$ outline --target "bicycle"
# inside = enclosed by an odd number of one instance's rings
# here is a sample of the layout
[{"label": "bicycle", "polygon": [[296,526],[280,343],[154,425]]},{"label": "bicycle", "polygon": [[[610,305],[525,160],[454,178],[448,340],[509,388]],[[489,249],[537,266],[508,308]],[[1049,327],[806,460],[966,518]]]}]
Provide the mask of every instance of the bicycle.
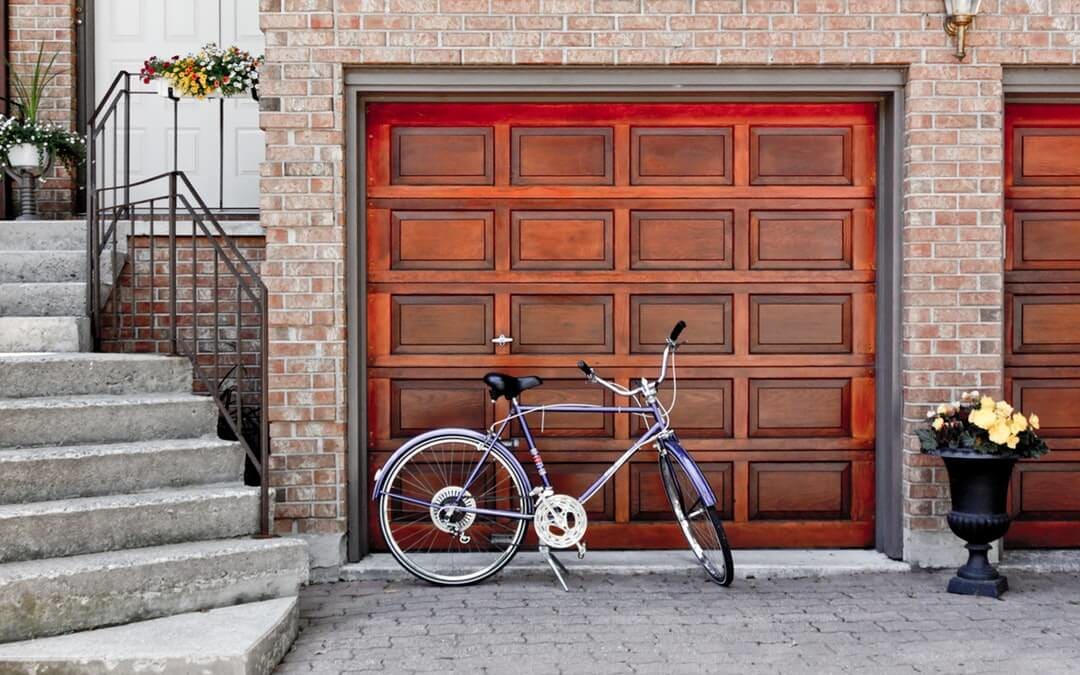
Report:
[{"label": "bicycle", "polygon": [[[584,404],[519,405],[519,395],[544,383],[538,376],[515,377],[494,372],[483,376],[494,402],[501,396],[510,402],[510,414],[491,425],[486,434],[467,429],[443,428],[424,433],[401,446],[376,473],[372,500],[377,500],[380,527],[392,555],[406,570],[424,581],[443,586],[469,585],[489,578],[509,563],[522,544],[530,521],[538,535],[540,553],[565,589],[564,566],[550,551],[577,547],[579,558],[587,552],[583,539],[589,522],[583,504],[596,494],[633,455],[650,443],[657,449],[662,482],[676,518],[693,554],[713,582],[726,586],[732,582],[734,569],[731,552],[708,481],[668,424],[677,396],[676,353],[685,322],[679,320],[666,341],[657,380],[642,379],[633,390],[602,378],[584,360],[577,363],[588,380],[634,402],[633,406],[603,406]],[[649,420],[649,428],[578,498],[554,492],[525,416],[543,412],[637,414]],[[512,421],[517,420],[541,484],[532,488],[524,468],[501,438]],[[672,399],[667,409],[660,404],[657,393],[667,374],[669,358],[672,372]]]}]

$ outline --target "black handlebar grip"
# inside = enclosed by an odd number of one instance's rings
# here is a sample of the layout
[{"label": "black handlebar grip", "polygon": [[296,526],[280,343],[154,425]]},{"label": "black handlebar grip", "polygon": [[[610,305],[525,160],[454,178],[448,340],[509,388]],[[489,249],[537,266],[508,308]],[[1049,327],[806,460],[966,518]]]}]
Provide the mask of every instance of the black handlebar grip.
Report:
[{"label": "black handlebar grip", "polygon": [[591,367],[583,360],[579,360],[577,364],[578,368],[588,377],[593,377],[594,373]]},{"label": "black handlebar grip", "polygon": [[685,329],[686,325],[685,321],[680,320],[674,327],[670,335],[669,340],[673,342],[677,341],[682,331]]}]

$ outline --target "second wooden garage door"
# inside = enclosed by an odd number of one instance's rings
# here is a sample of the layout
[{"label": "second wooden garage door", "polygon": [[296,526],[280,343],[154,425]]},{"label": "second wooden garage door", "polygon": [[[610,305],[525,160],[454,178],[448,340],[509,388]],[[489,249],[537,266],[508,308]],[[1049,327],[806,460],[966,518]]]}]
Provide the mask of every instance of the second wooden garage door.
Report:
[{"label": "second wooden garage door", "polygon": [[[479,377],[491,370],[540,375],[547,383],[523,397],[527,403],[566,401],[611,403],[610,395],[584,381],[574,365],[579,357],[623,383],[654,373],[664,337],[678,319],[689,322],[679,360],[679,392],[673,424],[712,480],[734,545],[743,547],[868,546],[873,543],[875,107],[871,104],[371,103],[366,108],[369,456],[373,469],[407,438],[440,425],[484,428],[507,412],[504,401],[493,406]],[[591,548],[682,547],[659,481],[654,453],[643,452],[588,504]],[[621,417],[549,415],[532,423],[557,491],[578,494],[641,432],[637,422]],[[491,341],[502,334],[514,340],[503,347]]]}]

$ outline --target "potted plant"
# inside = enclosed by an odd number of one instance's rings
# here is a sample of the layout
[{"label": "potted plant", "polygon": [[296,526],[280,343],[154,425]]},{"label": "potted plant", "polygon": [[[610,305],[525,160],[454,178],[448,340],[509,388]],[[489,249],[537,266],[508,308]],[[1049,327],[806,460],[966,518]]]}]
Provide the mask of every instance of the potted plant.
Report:
[{"label": "potted plant", "polygon": [[231,97],[250,93],[255,96],[258,80],[258,69],[264,57],[257,57],[235,46],[225,48],[219,47],[214,43],[207,43],[196,53],[164,59],[153,56],[144,62],[140,75],[145,85],[157,80],[159,84],[159,94],[168,95],[170,90],[177,95],[201,100],[210,97]]},{"label": "potted plant", "polygon": [[953,533],[967,542],[968,560],[950,581],[947,590],[952,593],[999,597],[1008,589],[1007,578],[1000,575],[988,559],[991,542],[1004,536],[1012,522],[1006,504],[1012,470],[1018,459],[1038,458],[1050,450],[1037,433],[1040,418],[1035,414],[1025,416],[1005,401],[996,401],[977,392],[964,393],[960,401],[942,405],[928,412],[926,425],[916,430],[923,452],[943,458],[949,477],[952,505],[947,521]]},{"label": "potted plant", "polygon": [[46,89],[60,73],[54,69],[56,54],[45,63],[43,46],[28,79],[9,66],[9,78],[14,97],[11,102],[16,112],[12,115],[0,115],[0,158],[5,170],[19,185],[20,221],[37,218],[36,181],[48,171],[54,161],[62,163],[71,174],[75,175],[85,156],[85,144],[82,137],[59,126],[39,119],[39,113]]}]

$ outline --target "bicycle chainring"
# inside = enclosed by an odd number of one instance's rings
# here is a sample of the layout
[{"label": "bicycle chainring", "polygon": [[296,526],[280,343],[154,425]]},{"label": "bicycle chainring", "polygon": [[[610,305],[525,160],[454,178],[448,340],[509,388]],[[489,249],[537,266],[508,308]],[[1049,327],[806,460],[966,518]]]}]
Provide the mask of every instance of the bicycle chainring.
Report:
[{"label": "bicycle chainring", "polygon": [[583,505],[576,499],[568,495],[561,494],[541,495],[534,511],[534,526],[541,544],[558,549],[565,549],[577,545],[584,536],[587,528],[587,516]]}]

